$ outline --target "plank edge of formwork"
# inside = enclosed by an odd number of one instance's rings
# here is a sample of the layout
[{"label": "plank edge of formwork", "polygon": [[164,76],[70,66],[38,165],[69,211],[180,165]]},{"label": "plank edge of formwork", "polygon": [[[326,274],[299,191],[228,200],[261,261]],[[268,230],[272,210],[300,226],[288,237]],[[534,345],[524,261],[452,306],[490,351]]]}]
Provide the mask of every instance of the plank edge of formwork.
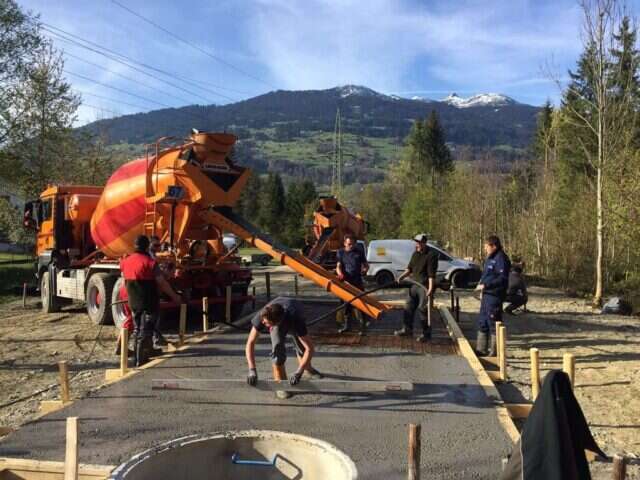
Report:
[{"label": "plank edge of formwork", "polygon": [[477,356],[447,307],[440,305],[438,307],[445,322],[447,330],[454,340],[457,346],[459,352],[466,360],[473,372],[475,377],[489,399],[493,399],[497,402],[494,406],[500,424],[507,435],[514,444],[520,439],[520,434],[495,384]]},{"label": "plank edge of formwork", "polygon": [[[14,472],[32,472],[56,474],[60,474],[64,473],[65,462],[16,458],[6,457],[0,457],[0,472],[4,472],[9,471]],[[78,467],[79,478],[90,479],[88,478],[102,479],[106,479],[116,467],[111,465],[83,464],[79,464]]]}]

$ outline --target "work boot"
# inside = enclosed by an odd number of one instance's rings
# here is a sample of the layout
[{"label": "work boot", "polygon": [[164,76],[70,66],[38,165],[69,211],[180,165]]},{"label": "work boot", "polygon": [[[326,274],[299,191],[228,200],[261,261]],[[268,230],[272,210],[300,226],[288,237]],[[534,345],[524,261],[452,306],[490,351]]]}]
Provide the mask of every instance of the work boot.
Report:
[{"label": "work boot", "polygon": [[346,333],[350,331],[350,323],[347,317],[345,317],[345,320],[343,325],[338,331],[339,335],[340,334]]},{"label": "work boot", "polygon": [[431,329],[428,327],[423,330],[423,334],[417,337],[416,340],[417,341],[422,343],[426,343],[428,341],[432,338]]},{"label": "work boot", "polygon": [[413,331],[404,327],[402,329],[394,331],[394,335],[397,336],[404,337],[413,336]]},{"label": "work boot", "polygon": [[161,333],[155,333],[153,337],[153,344],[154,348],[158,349],[163,346],[167,346],[168,343],[164,337]]},{"label": "work boot", "polygon": [[489,355],[487,350],[488,346],[487,344],[488,340],[488,336],[486,332],[477,331],[477,336],[475,353],[479,356],[483,357]]},{"label": "work boot", "polygon": [[489,356],[494,357],[497,355],[496,342],[496,336],[495,334],[491,334],[490,339],[490,343]]},{"label": "work boot", "polygon": [[135,359],[136,367],[140,367],[148,362],[152,349],[153,349],[152,340],[150,337],[144,337],[142,338],[137,338],[136,340]]}]

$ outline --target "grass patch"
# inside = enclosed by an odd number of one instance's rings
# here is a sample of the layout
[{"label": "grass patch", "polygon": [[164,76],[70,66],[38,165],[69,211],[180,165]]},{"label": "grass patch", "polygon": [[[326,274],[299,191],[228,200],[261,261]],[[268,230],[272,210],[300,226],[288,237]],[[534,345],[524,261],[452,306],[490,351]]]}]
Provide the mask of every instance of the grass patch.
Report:
[{"label": "grass patch", "polygon": [[36,284],[35,273],[35,269],[32,263],[22,263],[16,264],[0,265],[0,303],[5,303],[21,297],[22,287],[25,282],[31,285]]}]

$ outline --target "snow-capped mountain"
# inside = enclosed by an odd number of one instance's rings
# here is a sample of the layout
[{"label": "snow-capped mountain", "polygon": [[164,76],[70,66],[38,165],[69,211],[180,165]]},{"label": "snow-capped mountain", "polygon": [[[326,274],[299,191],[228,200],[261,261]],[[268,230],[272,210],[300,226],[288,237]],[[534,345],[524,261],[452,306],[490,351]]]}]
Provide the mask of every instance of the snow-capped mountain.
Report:
[{"label": "snow-capped mountain", "polygon": [[452,93],[441,101],[457,108],[464,108],[486,106],[496,107],[501,106],[519,104],[515,100],[505,95],[494,93],[479,94],[467,98],[459,97],[456,93]]},{"label": "snow-capped mountain", "polygon": [[375,91],[367,87],[355,85],[345,85],[333,88],[339,94],[341,98],[345,98],[353,95],[358,96],[388,97],[388,96]]}]

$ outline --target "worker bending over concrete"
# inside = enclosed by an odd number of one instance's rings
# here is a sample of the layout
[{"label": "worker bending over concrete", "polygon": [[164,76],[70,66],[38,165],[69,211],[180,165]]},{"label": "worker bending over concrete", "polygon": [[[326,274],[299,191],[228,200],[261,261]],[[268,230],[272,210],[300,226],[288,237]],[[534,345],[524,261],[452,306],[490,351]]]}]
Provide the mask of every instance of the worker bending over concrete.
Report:
[{"label": "worker bending over concrete", "polygon": [[508,286],[505,300],[510,303],[504,308],[505,313],[509,314],[513,314],[514,311],[524,305],[526,310],[526,305],[528,301],[528,296],[526,284],[524,280],[523,268],[523,264],[513,264],[509,276]]},{"label": "worker bending over concrete", "polygon": [[245,351],[249,369],[247,383],[252,386],[256,386],[258,378],[255,362],[255,344],[261,332],[268,331],[270,336],[272,347],[271,357],[273,364],[273,375],[275,380],[286,380],[285,364],[286,360],[286,351],[285,340],[288,333],[291,337],[296,351],[299,367],[289,379],[291,385],[298,384],[305,370],[313,377],[322,378],[321,374],[311,366],[311,362],[314,352],[314,346],[308,334],[306,324],[302,315],[302,305],[296,299],[285,297],[277,297],[262,308],[251,320],[252,327],[247,339]]},{"label": "worker bending over concrete", "polygon": [[484,247],[487,257],[485,261],[482,275],[476,289],[482,293],[481,304],[478,319],[478,327],[476,347],[476,352],[481,356],[496,356],[496,331],[495,322],[502,320],[502,304],[505,300],[511,264],[510,259],[503,250],[500,239],[493,235],[486,238]]},{"label": "worker bending over concrete", "polygon": [[435,288],[435,281],[438,263],[438,253],[427,245],[427,234],[419,234],[414,237],[416,250],[413,254],[406,269],[397,280],[400,284],[407,276],[420,285],[412,284],[409,290],[409,297],[406,302],[403,319],[404,327],[394,332],[395,336],[412,336],[414,318],[417,314],[423,329],[423,334],[417,337],[417,341],[426,342],[431,336],[430,326],[428,325],[427,310],[430,306]]}]

